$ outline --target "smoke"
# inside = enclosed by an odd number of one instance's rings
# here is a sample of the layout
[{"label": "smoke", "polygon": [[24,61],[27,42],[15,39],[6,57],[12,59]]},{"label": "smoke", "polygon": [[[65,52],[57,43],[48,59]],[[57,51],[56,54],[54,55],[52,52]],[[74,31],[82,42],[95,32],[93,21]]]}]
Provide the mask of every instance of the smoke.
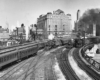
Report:
[{"label": "smoke", "polygon": [[10,28],[10,29],[12,32],[14,28],[15,30],[15,26],[13,24]]},{"label": "smoke", "polygon": [[20,27],[19,21],[17,21],[17,27]]},{"label": "smoke", "polygon": [[48,37],[49,40],[53,40],[54,39],[54,35],[52,34],[51,33]]}]

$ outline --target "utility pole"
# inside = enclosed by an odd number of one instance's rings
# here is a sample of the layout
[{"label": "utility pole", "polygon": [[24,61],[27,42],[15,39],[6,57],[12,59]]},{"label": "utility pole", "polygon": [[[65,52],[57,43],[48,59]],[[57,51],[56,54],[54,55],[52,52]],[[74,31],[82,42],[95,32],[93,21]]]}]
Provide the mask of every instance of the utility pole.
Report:
[{"label": "utility pole", "polygon": [[65,28],[63,24],[63,34],[65,34]]},{"label": "utility pole", "polygon": [[[34,26],[36,29],[36,37],[35,38],[37,38],[37,25],[35,23]],[[36,40],[37,39],[35,39],[35,40]]]}]

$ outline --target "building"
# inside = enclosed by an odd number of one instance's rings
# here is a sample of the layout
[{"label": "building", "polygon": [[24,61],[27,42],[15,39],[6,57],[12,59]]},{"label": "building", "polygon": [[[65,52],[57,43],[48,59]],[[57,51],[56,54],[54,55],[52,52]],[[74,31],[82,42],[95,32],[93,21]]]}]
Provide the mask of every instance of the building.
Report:
[{"label": "building", "polygon": [[14,38],[12,39],[21,40],[25,40],[26,39],[26,35],[25,26],[20,25],[22,26],[20,27],[16,27],[16,29],[14,29],[11,36]]},{"label": "building", "polygon": [[3,42],[8,40],[10,38],[9,33],[9,29],[7,28],[5,29],[0,26],[0,41],[4,41]]},{"label": "building", "polygon": [[75,26],[74,29],[77,33],[79,31],[78,22],[80,18],[80,10],[77,10],[77,14],[76,15],[77,19],[74,23]]},{"label": "building", "polygon": [[79,20],[80,16],[80,10],[77,10],[77,20]]},{"label": "building", "polygon": [[0,47],[6,46],[6,43],[10,37],[9,34],[9,29],[7,28],[5,29],[0,26]]},{"label": "building", "polygon": [[45,15],[40,15],[38,19],[37,20],[37,30],[41,30],[42,32],[42,36],[43,34],[44,38],[47,38],[48,35],[52,33],[53,34],[56,36],[58,36],[66,34],[71,31],[72,27],[71,22],[71,14],[65,14],[64,11],[63,11],[59,9],[55,11],[52,12],[54,13],[49,12]]}]

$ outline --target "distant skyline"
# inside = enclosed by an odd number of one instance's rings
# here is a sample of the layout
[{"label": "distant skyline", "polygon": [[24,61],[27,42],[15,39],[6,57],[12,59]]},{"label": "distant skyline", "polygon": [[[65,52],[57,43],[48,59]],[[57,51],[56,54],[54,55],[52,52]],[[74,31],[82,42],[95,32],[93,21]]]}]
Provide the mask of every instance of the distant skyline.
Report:
[{"label": "distant skyline", "polygon": [[39,15],[44,14],[46,14],[48,12],[52,12],[58,9],[60,9],[64,11],[66,15],[67,13],[68,15],[68,13],[72,15],[72,24],[73,22],[72,27],[74,24],[74,22],[76,19],[77,10],[79,9],[81,12],[81,16],[85,10],[93,8],[100,8],[100,1],[98,0],[0,0],[0,26],[7,27],[8,25],[10,29],[12,29],[16,27],[18,25],[20,26],[22,22],[23,24],[24,22],[25,26],[29,26],[31,24],[35,24]]}]

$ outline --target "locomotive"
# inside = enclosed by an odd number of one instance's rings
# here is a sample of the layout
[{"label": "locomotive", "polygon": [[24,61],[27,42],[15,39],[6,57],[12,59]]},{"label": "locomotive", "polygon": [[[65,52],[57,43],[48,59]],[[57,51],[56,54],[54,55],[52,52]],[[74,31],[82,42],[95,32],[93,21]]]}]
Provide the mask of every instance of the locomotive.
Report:
[{"label": "locomotive", "polygon": [[83,46],[84,44],[84,40],[82,39],[75,39],[74,42],[73,46],[77,48],[79,48]]},{"label": "locomotive", "polygon": [[83,41],[84,43],[83,39],[82,39],[74,38],[76,39],[72,39],[68,40],[66,47],[69,48],[74,48],[72,47],[78,48],[82,47],[84,45]]}]

